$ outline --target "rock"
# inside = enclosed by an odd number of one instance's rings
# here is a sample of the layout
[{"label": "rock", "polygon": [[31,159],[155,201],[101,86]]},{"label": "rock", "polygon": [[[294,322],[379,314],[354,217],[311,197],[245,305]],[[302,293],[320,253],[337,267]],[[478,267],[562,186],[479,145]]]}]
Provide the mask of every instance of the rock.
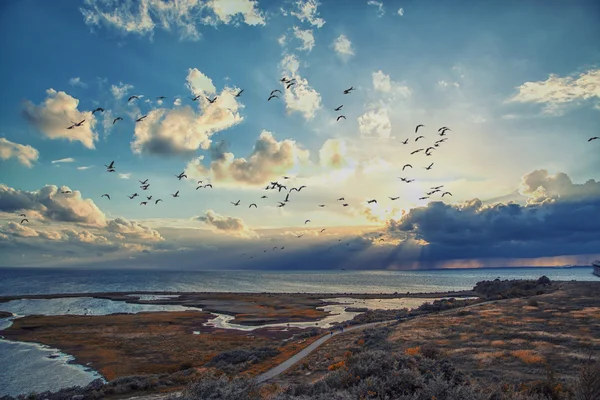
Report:
[{"label": "rock", "polygon": [[83,395],[76,395],[72,397],[71,400],[84,400],[85,396]]}]

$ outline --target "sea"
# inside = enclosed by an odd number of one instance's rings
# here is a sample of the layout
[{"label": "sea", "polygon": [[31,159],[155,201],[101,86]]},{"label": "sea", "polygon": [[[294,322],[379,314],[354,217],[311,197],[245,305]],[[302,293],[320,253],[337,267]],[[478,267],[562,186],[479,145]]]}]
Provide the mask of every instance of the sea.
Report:
[{"label": "sea", "polygon": [[[530,268],[515,268],[423,270],[403,271],[215,271],[125,270],[86,270],[35,268],[0,268],[0,296],[112,292],[215,292],[330,293],[342,294],[358,293],[423,293],[471,290],[478,281],[497,279],[536,279],[544,275],[552,280],[571,281],[596,281],[600,278],[593,275],[591,267],[576,267]],[[10,311],[17,317],[0,319],[0,396],[25,394],[33,392],[53,391],[72,386],[84,386],[95,379],[103,379],[101,375],[87,366],[78,364],[72,356],[40,344],[8,341],[1,338],[2,330],[11,325],[14,318],[33,314],[54,315],[71,314],[104,315],[116,313],[135,313],[145,311],[178,311],[186,308],[180,306],[131,304],[103,299],[96,299],[83,296],[74,298],[14,300],[0,304],[0,311]],[[218,316],[224,321],[216,321],[227,325],[226,316]]]}]

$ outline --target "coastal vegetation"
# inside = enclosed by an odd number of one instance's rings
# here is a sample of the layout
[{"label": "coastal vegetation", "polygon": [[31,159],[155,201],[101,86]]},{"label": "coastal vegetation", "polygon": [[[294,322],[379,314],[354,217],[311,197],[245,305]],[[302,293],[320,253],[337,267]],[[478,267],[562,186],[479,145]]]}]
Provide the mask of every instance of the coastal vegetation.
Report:
[{"label": "coastal vegetation", "polygon": [[[334,399],[495,399],[515,399],[588,400],[600,397],[600,373],[595,358],[600,352],[600,312],[597,282],[551,282],[540,279],[532,281],[488,281],[475,285],[481,299],[464,300],[450,298],[423,305],[413,310],[378,310],[364,313],[363,322],[389,321],[383,324],[335,336],[281,375],[260,386],[253,383],[252,378],[286,360],[327,332],[317,327],[303,330],[297,329],[262,328],[249,332],[206,328],[201,324],[211,316],[200,311],[119,315],[101,317],[71,316],[70,325],[56,317],[29,317],[16,320],[13,333],[43,342],[59,332],[68,331],[84,333],[95,339],[83,346],[100,346],[96,354],[112,354],[112,362],[105,371],[122,371],[120,364],[141,372],[117,376],[105,384],[97,380],[85,388],[76,388],[25,397],[29,399],[63,400],[81,396],[92,399],[107,398],[127,394],[183,391],[184,399]],[[205,329],[198,335],[190,334],[195,329]],[[464,308],[478,302],[483,304]]]}]

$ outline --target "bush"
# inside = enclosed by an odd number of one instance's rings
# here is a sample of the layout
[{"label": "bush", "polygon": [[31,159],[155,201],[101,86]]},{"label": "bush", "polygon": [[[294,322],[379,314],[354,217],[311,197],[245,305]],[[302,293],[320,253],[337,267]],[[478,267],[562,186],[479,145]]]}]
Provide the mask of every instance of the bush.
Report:
[{"label": "bush", "polygon": [[576,383],[574,391],[576,400],[596,400],[600,399],[600,364],[591,360],[591,357],[581,370]]},{"label": "bush", "polygon": [[530,298],[529,300],[528,298],[527,304],[530,306],[535,307],[539,307],[539,304],[537,300],[532,298]]},{"label": "bush", "polygon": [[260,347],[260,348],[248,350],[246,349],[237,349],[221,353],[212,358],[205,366],[214,367],[229,372],[236,372],[238,368],[230,368],[233,366],[239,366],[243,367],[249,364],[253,364],[258,363],[268,358],[274,357],[280,353],[277,349],[270,347]]}]

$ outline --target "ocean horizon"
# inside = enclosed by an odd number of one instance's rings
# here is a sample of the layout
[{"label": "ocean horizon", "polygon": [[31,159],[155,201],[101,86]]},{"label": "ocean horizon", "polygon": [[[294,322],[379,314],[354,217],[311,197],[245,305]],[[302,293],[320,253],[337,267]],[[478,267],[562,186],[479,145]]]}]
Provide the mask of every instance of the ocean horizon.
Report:
[{"label": "ocean horizon", "polygon": [[346,270],[260,271],[256,270],[192,271],[129,269],[124,270],[106,269],[32,268],[0,268],[0,296],[109,292],[229,292],[316,293],[420,293],[471,290],[478,281],[497,279],[537,279],[544,274],[552,280],[569,281],[593,281],[598,279],[592,272],[592,266],[570,267],[515,267],[397,271],[381,270]]}]

